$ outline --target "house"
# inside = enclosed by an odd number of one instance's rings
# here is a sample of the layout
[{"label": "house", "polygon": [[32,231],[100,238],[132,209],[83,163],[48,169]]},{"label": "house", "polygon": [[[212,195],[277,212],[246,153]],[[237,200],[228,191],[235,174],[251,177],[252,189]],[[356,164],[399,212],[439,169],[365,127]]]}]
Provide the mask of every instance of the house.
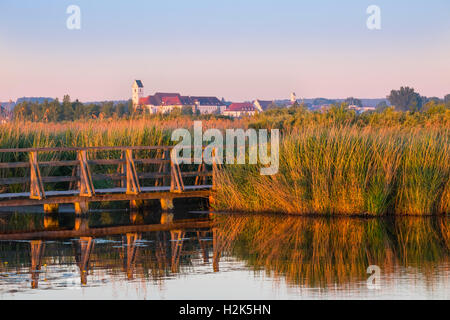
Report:
[{"label": "house", "polygon": [[246,103],[232,103],[223,113],[224,115],[233,117],[252,116],[256,114],[257,110],[254,104],[252,103],[244,102]]},{"label": "house", "polygon": [[153,114],[158,113],[167,113],[171,112],[175,108],[180,108],[180,109],[184,106],[185,100],[177,93],[156,93],[152,96],[150,96],[140,98],[137,106],[143,106],[148,109],[149,113]]},{"label": "house", "polygon": [[354,110],[357,114],[361,114],[365,112],[374,111],[377,109],[374,107],[362,107],[355,105],[351,105],[347,107],[350,110]]},{"label": "house", "polygon": [[201,114],[220,114],[224,112],[226,108],[226,107],[222,101],[221,101],[216,97],[204,97],[192,96],[194,97],[190,97],[194,103],[196,111],[197,111]]},{"label": "house", "polygon": [[275,102],[273,101],[267,101],[256,99],[253,103],[255,107],[258,111],[259,112],[263,112],[270,108],[271,106],[275,105]]}]

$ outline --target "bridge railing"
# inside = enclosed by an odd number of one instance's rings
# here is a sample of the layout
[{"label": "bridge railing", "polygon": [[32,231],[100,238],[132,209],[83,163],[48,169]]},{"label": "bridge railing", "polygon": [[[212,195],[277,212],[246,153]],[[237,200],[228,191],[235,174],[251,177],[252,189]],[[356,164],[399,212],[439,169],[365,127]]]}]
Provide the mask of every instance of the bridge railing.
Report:
[{"label": "bridge railing", "polygon": [[[28,154],[28,161],[10,162],[0,162],[0,170],[18,169],[23,168],[30,173],[26,176],[16,177],[0,177],[0,185],[6,186],[23,184],[30,191],[29,198],[40,200],[45,199],[46,195],[44,184],[49,183],[59,183],[63,182],[70,183],[69,190],[76,188],[79,192],[79,196],[88,197],[94,196],[96,192],[93,181],[116,181],[127,194],[138,194],[142,192],[141,181],[154,179],[154,188],[164,190],[170,185],[170,192],[183,192],[185,188],[185,178],[191,178],[195,186],[206,185],[208,180],[214,185],[214,164],[211,172],[204,163],[197,166],[196,171],[192,171],[193,166],[184,166],[186,171],[182,171],[179,165],[171,160],[170,153],[173,147],[167,146],[128,146],[126,147],[109,147],[37,148],[7,149],[0,149],[0,155],[7,153],[16,154]],[[64,153],[76,154],[76,159],[40,161],[38,155],[42,153]],[[72,167],[72,175],[41,175],[41,169],[46,167],[54,168],[63,167]],[[95,156],[99,153],[115,151],[115,154],[120,154],[120,158],[99,159]],[[113,166],[117,164],[117,171],[113,173],[97,172],[96,166]],[[146,154],[144,157],[135,157],[136,153]],[[141,166],[145,170],[139,170],[137,166]],[[27,158],[22,155],[21,159]]]}]

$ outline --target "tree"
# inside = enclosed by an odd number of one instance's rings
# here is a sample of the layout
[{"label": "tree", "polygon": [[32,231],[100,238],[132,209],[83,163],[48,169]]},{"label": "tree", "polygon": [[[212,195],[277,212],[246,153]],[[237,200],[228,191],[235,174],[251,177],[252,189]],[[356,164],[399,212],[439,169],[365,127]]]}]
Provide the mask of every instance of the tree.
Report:
[{"label": "tree", "polygon": [[72,105],[71,100],[69,95],[64,95],[63,100],[62,106],[61,107],[62,109],[60,114],[59,115],[58,119],[61,120],[68,120],[70,121],[74,119],[74,110]]},{"label": "tree", "polygon": [[102,113],[104,117],[111,117],[113,113],[114,107],[114,106],[113,102],[106,102],[104,103],[103,103],[100,109],[100,113]]},{"label": "tree", "polygon": [[401,111],[420,111],[422,107],[423,102],[421,96],[415,92],[413,88],[405,87],[401,87],[400,90],[392,90],[390,94],[387,98],[391,104],[393,106],[397,109]]},{"label": "tree", "polygon": [[193,115],[193,111],[192,107],[188,106],[183,106],[181,110],[181,114],[184,115]]},{"label": "tree", "polygon": [[281,107],[278,105],[273,101],[267,106],[267,110],[273,109],[277,109]]},{"label": "tree", "polygon": [[434,102],[435,104],[439,104],[443,102],[444,101],[437,97],[422,97],[422,104],[424,105],[431,102]]},{"label": "tree", "polygon": [[445,104],[450,106],[450,94],[447,94],[444,98],[444,102]]},{"label": "tree", "polygon": [[80,102],[77,99],[73,104],[74,115],[74,119],[82,119],[86,117],[86,109],[84,105]]},{"label": "tree", "polygon": [[378,103],[376,107],[376,111],[378,112],[382,112],[388,108],[389,108],[389,106],[386,101],[382,101]]},{"label": "tree", "polygon": [[27,101],[23,101],[15,106],[14,111],[14,117],[19,120],[33,120],[29,117],[31,117],[31,108],[28,102]]},{"label": "tree", "polygon": [[336,104],[336,102],[337,101],[328,99],[322,98],[317,98],[313,100],[313,105],[329,105]]},{"label": "tree", "polygon": [[345,103],[349,105],[349,106],[351,105],[355,105],[359,107],[363,107],[362,101],[360,99],[352,98],[354,97],[350,97],[348,98],[343,102]]}]

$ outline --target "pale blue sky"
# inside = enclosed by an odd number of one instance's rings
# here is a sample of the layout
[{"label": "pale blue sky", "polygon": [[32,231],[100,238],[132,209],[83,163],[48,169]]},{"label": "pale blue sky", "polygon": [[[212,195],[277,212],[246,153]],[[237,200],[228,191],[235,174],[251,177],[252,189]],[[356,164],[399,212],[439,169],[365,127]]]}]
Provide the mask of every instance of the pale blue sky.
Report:
[{"label": "pale blue sky", "polygon": [[[144,81],[146,94],[169,91],[192,95],[213,95],[237,101],[255,99],[288,98],[291,91],[295,91],[298,97],[385,97],[391,89],[406,85],[412,86],[423,95],[442,96],[450,92],[450,0],[341,0],[295,0],[173,0],[157,1],[133,0],[121,1],[99,0],[0,0],[0,101],[26,96],[40,96],[61,97],[66,93],[82,100],[129,99],[131,92],[130,86],[134,78]],[[371,3],[381,7],[382,29],[378,31],[368,30],[366,9]],[[66,8],[73,3],[81,8],[81,30],[68,30]]]}]

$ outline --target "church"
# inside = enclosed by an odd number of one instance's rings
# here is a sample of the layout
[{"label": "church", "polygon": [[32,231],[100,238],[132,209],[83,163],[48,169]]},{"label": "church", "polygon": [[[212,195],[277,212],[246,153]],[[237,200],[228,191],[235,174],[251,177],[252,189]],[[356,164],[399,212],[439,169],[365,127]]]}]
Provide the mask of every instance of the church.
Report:
[{"label": "church", "polygon": [[141,107],[146,108],[150,114],[163,113],[169,113],[176,108],[182,109],[184,107],[192,108],[193,113],[208,114],[220,114],[224,112],[226,108],[226,104],[216,97],[190,96],[182,96],[178,93],[155,93],[154,95],[144,96],[144,87],[141,80],[135,80],[132,86],[132,100],[134,109]]}]

